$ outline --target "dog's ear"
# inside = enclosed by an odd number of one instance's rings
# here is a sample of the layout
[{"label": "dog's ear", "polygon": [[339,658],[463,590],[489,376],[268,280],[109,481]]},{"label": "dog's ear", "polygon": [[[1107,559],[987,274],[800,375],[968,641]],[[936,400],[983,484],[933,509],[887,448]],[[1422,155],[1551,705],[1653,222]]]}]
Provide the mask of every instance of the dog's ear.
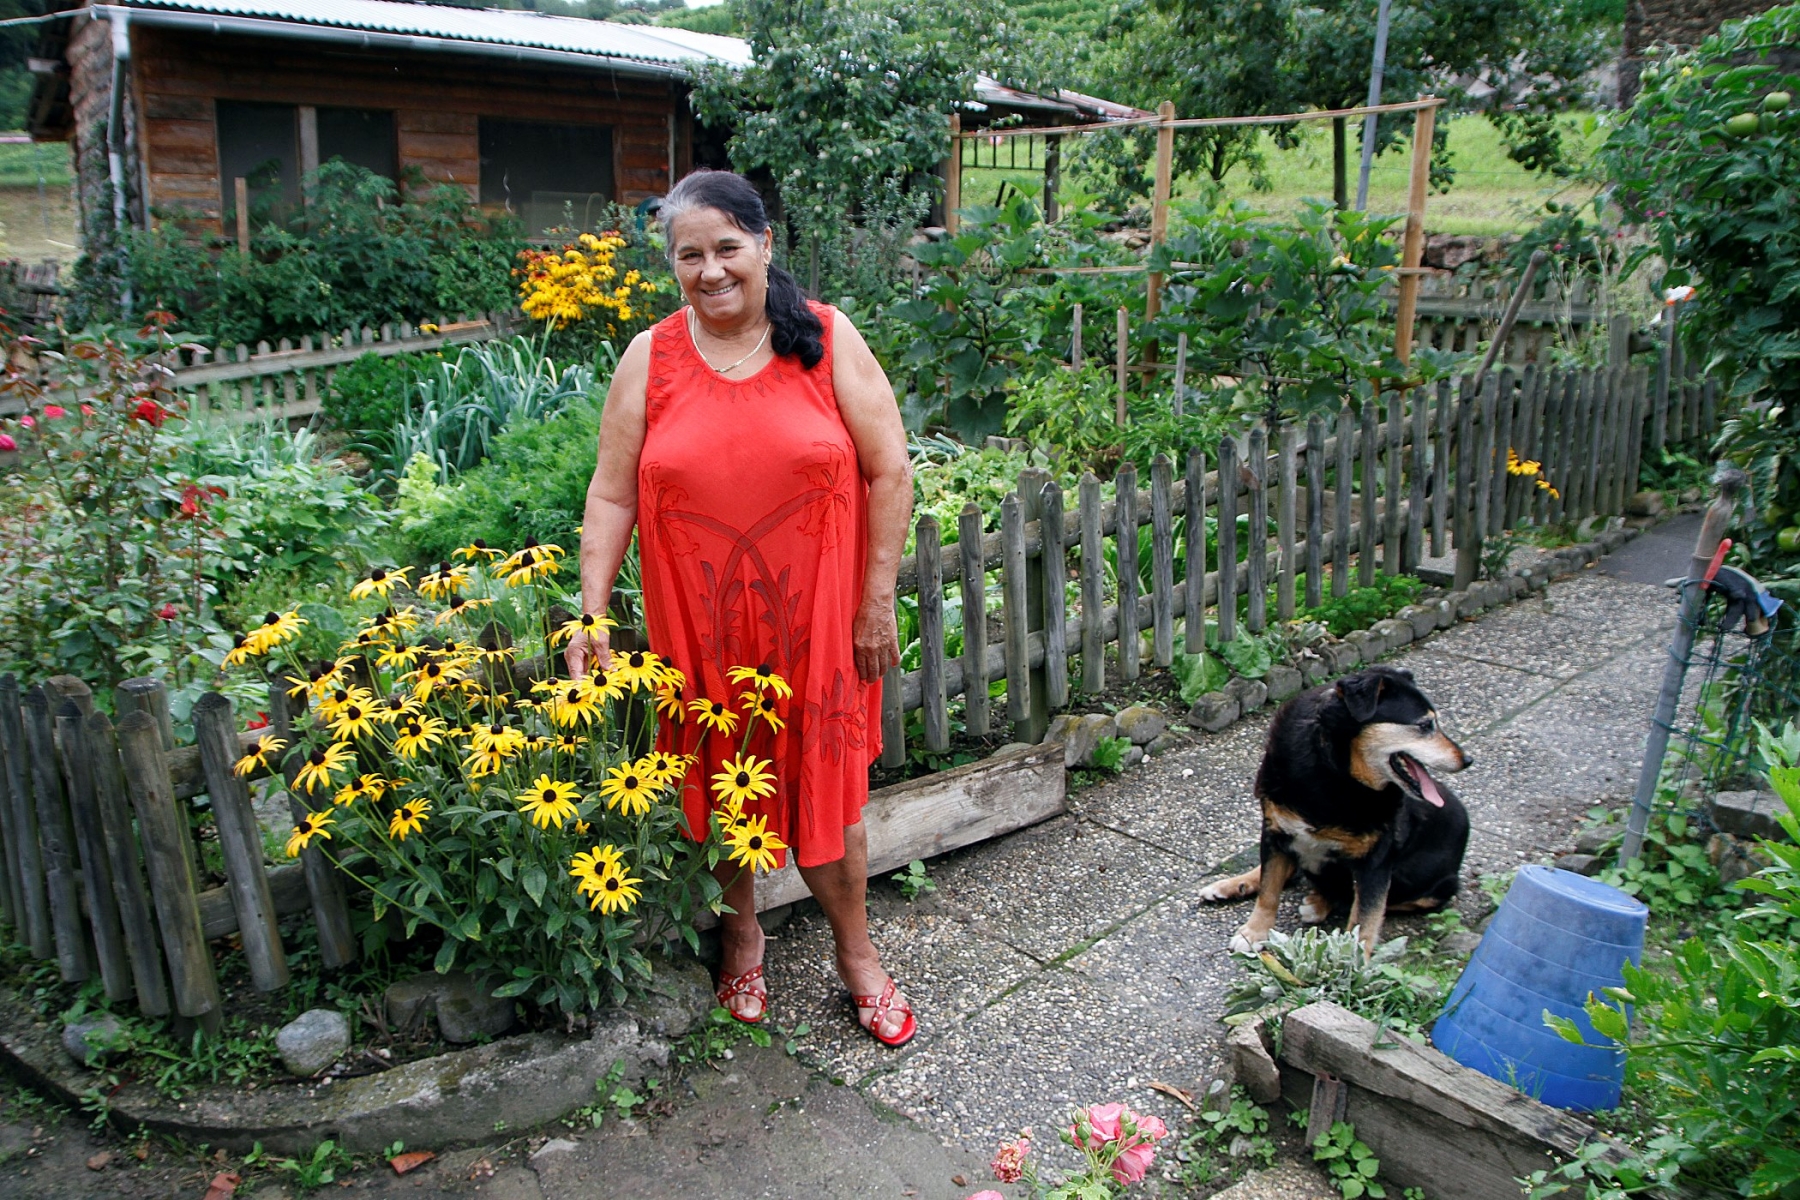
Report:
[{"label": "dog's ear", "polygon": [[1378,672],[1368,671],[1347,676],[1336,684],[1336,693],[1353,719],[1360,723],[1366,723],[1372,720],[1376,713],[1384,680]]},{"label": "dog's ear", "polygon": [[1414,676],[1410,669],[1402,667],[1391,667],[1390,670],[1408,682],[1414,682]]}]

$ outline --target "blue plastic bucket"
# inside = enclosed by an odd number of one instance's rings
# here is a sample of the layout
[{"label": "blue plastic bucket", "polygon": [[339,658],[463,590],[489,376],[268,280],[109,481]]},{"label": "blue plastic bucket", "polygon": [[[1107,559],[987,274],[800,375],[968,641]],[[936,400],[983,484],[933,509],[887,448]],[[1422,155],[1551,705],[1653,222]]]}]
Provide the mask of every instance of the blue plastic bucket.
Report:
[{"label": "blue plastic bucket", "polygon": [[[1585,1111],[1611,1109],[1619,1103],[1625,1053],[1593,1030],[1583,1008],[1589,995],[1623,983],[1622,965],[1641,961],[1648,912],[1641,902],[1610,886],[1570,872],[1534,865],[1522,868],[1434,1026],[1433,1045],[1453,1059],[1555,1107]],[[1578,1046],[1564,1040],[1543,1022],[1544,1011],[1573,1020],[1591,1045]]]}]

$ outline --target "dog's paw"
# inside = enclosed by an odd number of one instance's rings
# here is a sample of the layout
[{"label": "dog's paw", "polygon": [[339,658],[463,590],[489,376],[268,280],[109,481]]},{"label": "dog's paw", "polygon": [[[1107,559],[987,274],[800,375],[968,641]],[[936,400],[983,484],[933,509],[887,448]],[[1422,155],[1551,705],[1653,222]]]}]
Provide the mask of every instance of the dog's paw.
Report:
[{"label": "dog's paw", "polygon": [[1300,904],[1299,915],[1303,925],[1314,926],[1323,924],[1331,917],[1331,905],[1318,896],[1309,896]]},{"label": "dog's paw", "polygon": [[1229,943],[1229,949],[1231,953],[1249,956],[1257,953],[1265,943],[1263,935],[1245,925],[1233,935]]},{"label": "dog's paw", "polygon": [[1222,880],[1203,887],[1198,894],[1200,900],[1207,903],[1220,903],[1238,898],[1236,893],[1229,888],[1231,880]]}]

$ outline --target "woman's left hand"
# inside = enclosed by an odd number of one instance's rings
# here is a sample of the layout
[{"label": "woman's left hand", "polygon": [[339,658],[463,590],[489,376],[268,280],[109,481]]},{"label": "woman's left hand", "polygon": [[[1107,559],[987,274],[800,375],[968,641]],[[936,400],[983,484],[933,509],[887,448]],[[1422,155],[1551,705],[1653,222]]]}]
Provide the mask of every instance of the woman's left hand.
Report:
[{"label": "woman's left hand", "polygon": [[853,649],[855,662],[861,682],[867,684],[880,680],[889,668],[897,665],[900,659],[896,613],[892,599],[885,602],[865,599],[859,606],[853,623]]}]

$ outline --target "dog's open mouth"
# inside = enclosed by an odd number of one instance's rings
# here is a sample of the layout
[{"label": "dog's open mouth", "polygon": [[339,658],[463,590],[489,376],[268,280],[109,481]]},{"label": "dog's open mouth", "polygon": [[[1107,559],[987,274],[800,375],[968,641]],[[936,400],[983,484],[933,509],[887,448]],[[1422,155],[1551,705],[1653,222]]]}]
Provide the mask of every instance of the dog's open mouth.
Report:
[{"label": "dog's open mouth", "polygon": [[1398,753],[1392,756],[1392,764],[1397,775],[1405,782],[1409,782],[1414,793],[1422,799],[1437,807],[1443,807],[1445,802],[1437,783],[1422,765],[1405,753]]}]

